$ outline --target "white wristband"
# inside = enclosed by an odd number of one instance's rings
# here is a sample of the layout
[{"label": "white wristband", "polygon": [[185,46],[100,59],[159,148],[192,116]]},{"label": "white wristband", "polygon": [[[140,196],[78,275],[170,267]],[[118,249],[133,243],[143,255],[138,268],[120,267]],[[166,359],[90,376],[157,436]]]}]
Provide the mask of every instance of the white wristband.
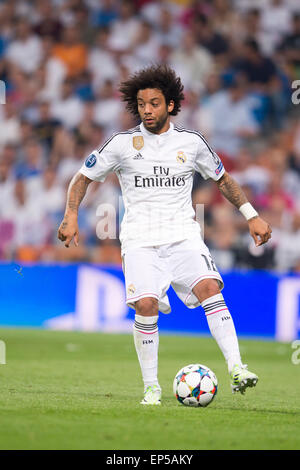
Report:
[{"label": "white wristband", "polygon": [[248,202],[246,203],[244,203],[239,209],[239,210],[246,219],[248,220],[254,217],[258,216],[258,214],[257,212],[252,205]]}]

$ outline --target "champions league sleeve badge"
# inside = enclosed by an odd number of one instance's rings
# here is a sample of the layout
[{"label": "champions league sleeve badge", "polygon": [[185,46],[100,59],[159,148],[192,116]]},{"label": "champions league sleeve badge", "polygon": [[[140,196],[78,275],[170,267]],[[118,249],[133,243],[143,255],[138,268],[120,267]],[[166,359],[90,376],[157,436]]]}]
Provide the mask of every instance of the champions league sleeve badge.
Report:
[{"label": "champions league sleeve badge", "polygon": [[88,168],[90,168],[94,166],[96,162],[96,156],[94,154],[90,154],[85,161],[85,166]]},{"label": "champions league sleeve badge", "polygon": [[222,170],[223,169],[223,165],[221,160],[218,155],[214,152],[212,152],[212,156],[214,161],[217,166],[217,168],[215,170],[215,174],[218,175],[219,175],[219,174]]},{"label": "champions league sleeve badge", "polygon": [[223,165],[221,161],[220,163],[216,170],[215,169],[215,174],[218,175],[219,175],[219,174],[222,170],[223,169]]}]

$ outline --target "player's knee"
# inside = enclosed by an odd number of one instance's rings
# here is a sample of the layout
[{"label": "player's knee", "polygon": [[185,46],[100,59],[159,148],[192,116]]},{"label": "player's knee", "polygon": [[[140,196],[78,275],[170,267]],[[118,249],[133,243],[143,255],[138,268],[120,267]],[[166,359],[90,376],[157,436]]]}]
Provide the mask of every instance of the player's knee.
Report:
[{"label": "player's knee", "polygon": [[138,315],[147,316],[153,316],[158,315],[158,303],[157,299],[153,298],[143,298],[136,302],[135,305],[136,312]]},{"label": "player's knee", "polygon": [[193,288],[194,295],[195,294],[196,295],[200,302],[202,302],[208,298],[220,293],[220,290],[219,285],[216,279],[205,279],[201,281]]}]

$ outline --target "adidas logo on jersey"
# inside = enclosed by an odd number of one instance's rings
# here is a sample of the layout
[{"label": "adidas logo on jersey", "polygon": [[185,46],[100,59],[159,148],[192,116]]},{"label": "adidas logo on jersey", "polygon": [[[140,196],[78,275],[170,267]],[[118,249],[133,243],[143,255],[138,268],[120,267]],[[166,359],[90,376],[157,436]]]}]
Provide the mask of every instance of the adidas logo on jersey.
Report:
[{"label": "adidas logo on jersey", "polygon": [[141,153],[139,153],[134,156],[133,157],[134,160],[137,160],[144,159],[144,158]]}]

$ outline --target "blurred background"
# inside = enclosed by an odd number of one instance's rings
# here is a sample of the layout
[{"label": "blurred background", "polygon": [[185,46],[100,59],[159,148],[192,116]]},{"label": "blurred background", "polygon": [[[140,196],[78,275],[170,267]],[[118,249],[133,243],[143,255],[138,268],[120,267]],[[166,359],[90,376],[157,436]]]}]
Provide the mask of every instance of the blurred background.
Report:
[{"label": "blurred background", "polygon": [[[118,93],[118,83],[140,68],[153,63],[169,64],[181,77],[186,91],[181,113],[173,121],[180,125],[201,131],[222,159],[225,167],[241,185],[254,206],[273,228],[272,240],[264,247],[256,248],[248,233],[248,225],[238,211],[221,197],[215,184],[194,175],[193,204],[205,204],[205,241],[222,273],[241,270],[245,273],[257,272],[279,279],[294,274],[293,281],[299,282],[300,260],[300,106],[292,99],[294,82],[300,79],[300,5],[298,0],[175,0],[171,1],[119,0],[0,0],[0,78],[6,86],[6,104],[0,104],[0,259],[6,283],[15,267],[11,280],[11,289],[16,289],[16,282],[25,284],[26,266],[75,265],[115,266],[116,272],[120,270],[120,246],[118,240],[100,240],[96,233],[98,204],[109,203],[114,205],[117,217],[122,216],[121,194],[117,178],[112,173],[103,184],[92,183],[81,207],[79,221],[81,238],[79,248],[71,247],[67,250],[57,239],[57,230],[64,211],[67,186],[87,156],[114,132],[134,127],[136,123],[125,110]],[[15,294],[2,309],[1,324],[18,322],[6,317],[16,303]],[[299,312],[298,286],[294,295],[293,337],[299,325],[295,319]],[[2,283],[4,299],[9,289]],[[277,319],[273,319],[273,336]],[[28,293],[31,284],[23,291]]]}]

